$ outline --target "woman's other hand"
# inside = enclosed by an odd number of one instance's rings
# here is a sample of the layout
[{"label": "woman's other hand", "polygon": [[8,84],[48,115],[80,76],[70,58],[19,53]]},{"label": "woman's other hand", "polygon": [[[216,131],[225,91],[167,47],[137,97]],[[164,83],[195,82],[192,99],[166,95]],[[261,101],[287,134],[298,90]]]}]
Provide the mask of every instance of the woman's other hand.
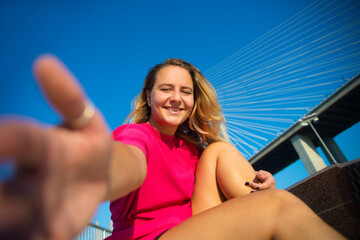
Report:
[{"label": "woman's other hand", "polygon": [[276,185],[275,180],[272,174],[266,171],[262,170],[261,170],[256,173],[256,180],[255,178],[253,182],[246,182],[245,184],[253,189],[253,191],[258,191],[262,190],[275,189]]}]

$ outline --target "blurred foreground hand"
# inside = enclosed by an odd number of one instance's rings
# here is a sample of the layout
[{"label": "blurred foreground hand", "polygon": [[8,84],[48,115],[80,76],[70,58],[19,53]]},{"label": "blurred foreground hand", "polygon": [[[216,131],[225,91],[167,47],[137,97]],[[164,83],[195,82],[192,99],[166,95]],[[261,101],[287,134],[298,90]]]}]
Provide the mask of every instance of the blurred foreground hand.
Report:
[{"label": "blurred foreground hand", "polygon": [[49,55],[38,57],[34,64],[34,74],[44,94],[52,105],[63,118],[64,122],[61,126],[47,127],[31,122],[18,119],[1,119],[0,124],[0,161],[11,159],[14,163],[16,169],[14,177],[0,186],[0,239],[70,239],[83,229],[91,219],[98,205],[103,199],[106,194],[108,182],[107,176],[111,150],[111,141],[108,128],[101,115],[88,101],[86,96],[77,81],[61,62],[56,57]]}]

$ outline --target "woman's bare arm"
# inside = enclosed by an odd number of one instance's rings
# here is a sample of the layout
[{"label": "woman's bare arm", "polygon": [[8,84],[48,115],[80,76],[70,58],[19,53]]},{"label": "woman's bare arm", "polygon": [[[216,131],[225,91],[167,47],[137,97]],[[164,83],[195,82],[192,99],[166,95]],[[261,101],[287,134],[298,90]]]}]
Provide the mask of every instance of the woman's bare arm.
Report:
[{"label": "woman's bare arm", "polygon": [[91,219],[99,203],[105,199],[112,199],[123,195],[140,186],[146,174],[146,162],[142,153],[136,148],[111,141],[109,129],[101,114],[97,109],[86,121],[78,121],[83,112],[87,109],[87,99],[86,95],[76,80],[63,64],[53,56],[42,56],[34,63],[34,74],[47,99],[62,117],[65,121],[62,125],[51,127],[21,118],[0,120],[0,161],[9,159],[14,163],[16,171],[14,177],[0,186],[0,239],[70,239],[83,229]]},{"label": "woman's bare arm", "polygon": [[128,145],[122,144],[124,143],[114,141],[112,149],[112,157],[110,161],[109,174],[109,185],[108,192],[104,200],[113,200],[120,197],[125,195],[141,186],[146,176],[147,171],[146,164],[147,166],[146,159],[143,152],[138,148],[134,146]]}]

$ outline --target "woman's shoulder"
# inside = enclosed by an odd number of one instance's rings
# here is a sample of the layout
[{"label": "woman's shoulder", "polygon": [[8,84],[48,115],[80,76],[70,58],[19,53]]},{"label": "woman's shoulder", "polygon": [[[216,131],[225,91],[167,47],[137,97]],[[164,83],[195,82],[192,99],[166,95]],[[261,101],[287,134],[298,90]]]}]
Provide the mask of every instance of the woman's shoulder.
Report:
[{"label": "woman's shoulder", "polygon": [[135,136],[140,134],[143,135],[149,135],[150,133],[149,129],[147,128],[146,123],[136,124],[132,123],[128,123],[128,124],[121,125],[114,129],[111,135],[113,139],[117,139],[120,136]]},{"label": "woman's shoulder", "polygon": [[131,123],[129,124],[125,124],[121,126],[118,127],[113,131],[111,136],[114,141],[118,141],[123,143],[127,145],[132,145],[137,147],[141,149],[144,153],[147,158],[148,158],[149,154],[151,154],[154,144],[154,137],[153,137],[151,132],[146,125],[149,125],[145,123],[139,124],[135,124]]}]

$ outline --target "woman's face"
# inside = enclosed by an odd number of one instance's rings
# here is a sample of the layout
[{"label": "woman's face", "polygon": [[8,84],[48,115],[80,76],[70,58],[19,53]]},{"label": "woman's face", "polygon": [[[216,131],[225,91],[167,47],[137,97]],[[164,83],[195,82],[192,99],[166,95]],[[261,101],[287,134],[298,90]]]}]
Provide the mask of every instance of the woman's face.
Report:
[{"label": "woman's face", "polygon": [[148,103],[151,108],[151,113],[149,121],[150,124],[162,133],[169,135],[174,135],[179,125],[183,123],[189,116],[194,106],[194,92],[192,79],[188,71],[180,67],[174,66],[167,66],[159,71],[156,75],[155,83],[151,92],[147,92]]}]

